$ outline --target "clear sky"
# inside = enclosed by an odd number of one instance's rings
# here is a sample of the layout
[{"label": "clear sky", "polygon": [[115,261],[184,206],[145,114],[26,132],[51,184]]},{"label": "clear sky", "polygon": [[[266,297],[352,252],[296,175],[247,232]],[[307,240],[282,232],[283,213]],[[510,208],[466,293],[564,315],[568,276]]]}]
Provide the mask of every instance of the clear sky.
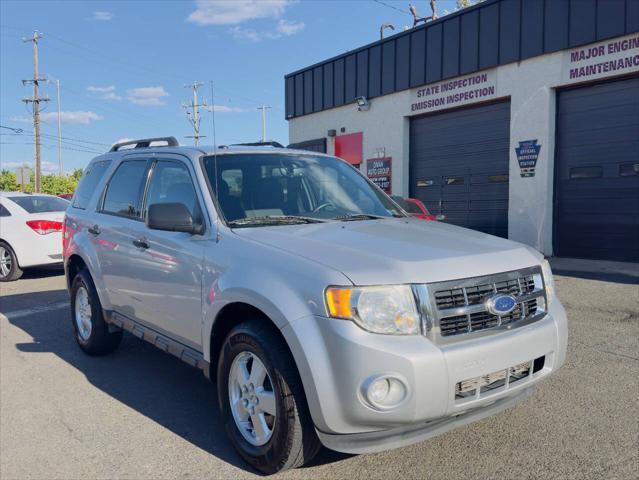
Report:
[{"label": "clear sky", "polygon": [[[192,129],[180,104],[191,99],[191,91],[183,86],[196,80],[205,83],[199,94],[210,104],[209,80],[214,82],[218,144],[257,141],[261,135],[261,115],[257,108],[260,104],[269,105],[267,128],[268,138],[288,144],[288,126],[284,116],[284,74],[377,40],[381,23],[392,22],[398,31],[413,23],[408,11],[408,0],[349,0],[113,1],[56,1],[0,0],[0,125],[25,130],[21,136],[0,128],[0,167],[12,169],[25,162],[33,163],[33,130],[30,111],[21,99],[32,95],[32,89],[20,82],[33,76],[32,45],[21,40],[37,30],[45,36],[40,41],[40,74],[60,79],[64,170],[83,168],[90,159],[120,139],[174,135],[182,144],[191,144]],[[44,107],[42,160],[45,171],[57,170],[56,88],[53,83],[42,86],[41,93],[52,98]],[[203,111],[201,128],[205,143],[212,143],[212,115]],[[438,15],[455,9],[455,0],[437,0]],[[430,15],[429,1],[413,0],[420,15]]]}]

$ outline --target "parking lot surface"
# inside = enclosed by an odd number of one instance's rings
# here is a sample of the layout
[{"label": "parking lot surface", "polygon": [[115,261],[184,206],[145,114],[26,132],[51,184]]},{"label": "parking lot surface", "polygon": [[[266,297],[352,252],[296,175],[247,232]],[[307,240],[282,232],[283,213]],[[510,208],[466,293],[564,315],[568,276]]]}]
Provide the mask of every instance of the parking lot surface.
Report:
[{"label": "parking lot surface", "polygon": [[[0,479],[249,478],[256,476],[235,453],[223,433],[215,399],[215,388],[200,372],[127,334],[119,350],[109,357],[93,358],[82,354],[73,338],[64,278],[59,271],[29,271],[22,280],[0,286]],[[540,385],[530,399],[509,411],[416,445],[377,454],[354,456],[323,450],[311,466],[279,474],[277,478],[346,478],[351,479],[394,478],[442,479],[447,478],[594,478],[639,479],[639,281],[635,265],[618,269],[572,261],[554,263],[558,293],[568,311],[570,326],[568,357],[563,368]]]}]

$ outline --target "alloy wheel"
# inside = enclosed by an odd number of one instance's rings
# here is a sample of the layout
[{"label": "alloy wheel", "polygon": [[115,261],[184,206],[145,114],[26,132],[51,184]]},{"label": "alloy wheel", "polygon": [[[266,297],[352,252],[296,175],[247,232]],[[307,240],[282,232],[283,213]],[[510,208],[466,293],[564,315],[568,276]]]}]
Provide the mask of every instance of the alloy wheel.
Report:
[{"label": "alloy wheel", "polygon": [[242,351],[234,358],[229,372],[228,385],[230,407],[236,425],[245,440],[255,446],[261,446],[267,443],[272,436],[276,417],[276,402],[273,384],[264,364],[254,353],[247,351]]},{"label": "alloy wheel", "polygon": [[10,274],[12,267],[12,259],[11,254],[7,248],[0,246],[0,277],[5,278]]},{"label": "alloy wheel", "polygon": [[79,336],[84,341],[88,341],[92,330],[92,315],[88,292],[84,286],[80,286],[76,292],[75,305],[75,320]]}]

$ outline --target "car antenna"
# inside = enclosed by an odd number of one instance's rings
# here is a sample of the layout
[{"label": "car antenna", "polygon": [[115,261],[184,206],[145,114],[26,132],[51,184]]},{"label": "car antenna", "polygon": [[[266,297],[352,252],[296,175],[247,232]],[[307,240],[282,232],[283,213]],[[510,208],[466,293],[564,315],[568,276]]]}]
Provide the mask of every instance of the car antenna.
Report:
[{"label": "car antenna", "polygon": [[[213,137],[214,159],[214,165],[215,173],[214,177],[215,185],[215,195],[219,200],[218,175],[217,153],[216,134],[215,108],[213,81],[210,79],[211,101],[212,124],[213,130]],[[216,242],[219,242],[219,218],[220,212],[216,210]]]}]

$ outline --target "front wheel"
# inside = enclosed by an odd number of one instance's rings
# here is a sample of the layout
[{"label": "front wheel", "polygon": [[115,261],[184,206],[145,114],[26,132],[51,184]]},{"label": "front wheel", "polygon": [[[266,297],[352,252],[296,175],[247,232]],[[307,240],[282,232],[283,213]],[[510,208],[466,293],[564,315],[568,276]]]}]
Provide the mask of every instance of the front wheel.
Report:
[{"label": "front wheel", "polygon": [[310,415],[299,376],[286,345],[271,329],[264,325],[265,320],[253,320],[235,327],[226,338],[219,359],[217,377],[219,405],[227,433],[232,443],[244,460],[262,473],[269,474],[303,465],[311,460],[321,448]]}]

